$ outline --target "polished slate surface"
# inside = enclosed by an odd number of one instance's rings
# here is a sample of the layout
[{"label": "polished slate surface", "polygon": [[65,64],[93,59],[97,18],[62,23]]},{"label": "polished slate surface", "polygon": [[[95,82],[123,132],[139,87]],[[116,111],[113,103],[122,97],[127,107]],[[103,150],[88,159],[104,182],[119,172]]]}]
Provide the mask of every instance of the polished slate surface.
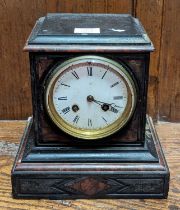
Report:
[{"label": "polished slate surface", "polygon": [[[74,35],[74,28],[100,28],[100,34],[96,34],[100,36],[104,35],[113,36],[140,36],[141,34],[137,27],[136,22],[135,24],[134,20],[131,15],[127,15],[99,14],[95,16],[91,14],[71,14],[71,18],[68,14],[64,15],[58,14],[50,15],[51,14],[47,15],[44,21],[41,29],[38,34],[41,35]],[[93,34],[88,34],[91,35]]]},{"label": "polished slate surface", "polygon": [[[132,45],[136,44],[139,45],[151,45],[151,43],[143,28],[137,19],[127,14],[83,14],[53,13],[39,19],[33,33],[31,35],[28,42],[30,44],[79,44],[77,43],[86,44],[119,44],[123,45],[127,44]],[[86,29],[81,31],[83,33],[75,33],[75,28]],[[92,29],[96,29],[94,33],[92,33]],[[88,29],[86,33],[87,27]]]}]

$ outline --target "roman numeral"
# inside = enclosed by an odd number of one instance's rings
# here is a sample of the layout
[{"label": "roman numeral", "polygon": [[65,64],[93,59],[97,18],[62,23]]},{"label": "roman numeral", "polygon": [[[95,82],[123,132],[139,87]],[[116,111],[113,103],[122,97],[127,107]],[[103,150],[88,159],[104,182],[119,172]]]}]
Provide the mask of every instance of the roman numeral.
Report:
[{"label": "roman numeral", "polygon": [[88,119],[88,127],[92,127],[92,120],[90,119]]},{"label": "roman numeral", "polygon": [[113,113],[118,113],[118,110],[115,108],[111,106],[110,111],[115,112]]},{"label": "roman numeral", "polygon": [[114,84],[110,86],[111,88],[119,84],[119,82],[118,82],[114,83]]},{"label": "roman numeral", "polygon": [[71,86],[63,83],[61,83],[62,86],[70,87]]},{"label": "roman numeral", "polygon": [[113,98],[114,100],[118,100],[123,99],[123,96],[114,96]]},{"label": "roman numeral", "polygon": [[101,79],[103,79],[105,76],[107,72],[106,70]]},{"label": "roman numeral", "polygon": [[58,100],[67,100],[67,96],[63,97],[59,97]]},{"label": "roman numeral", "polygon": [[104,123],[108,124],[106,119],[103,117],[101,118],[106,122]]},{"label": "roman numeral", "polygon": [[65,115],[66,114],[70,111],[70,107],[65,107],[67,108],[62,109],[62,111]]},{"label": "roman numeral", "polygon": [[77,114],[73,120],[73,122],[77,124],[79,120],[79,118],[80,118]]},{"label": "roman numeral", "polygon": [[88,76],[92,76],[92,67],[87,67]]},{"label": "roman numeral", "polygon": [[76,79],[79,79],[79,77],[77,73],[75,72],[77,71],[73,71],[72,74]]}]

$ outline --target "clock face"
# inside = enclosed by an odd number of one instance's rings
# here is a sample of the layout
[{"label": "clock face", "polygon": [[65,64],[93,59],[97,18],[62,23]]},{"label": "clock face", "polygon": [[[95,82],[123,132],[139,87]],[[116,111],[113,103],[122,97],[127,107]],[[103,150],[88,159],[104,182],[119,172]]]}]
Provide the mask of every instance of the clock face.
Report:
[{"label": "clock face", "polygon": [[83,139],[99,139],[112,134],[123,127],[127,123],[131,116],[135,107],[136,99],[136,91],[134,83],[131,77],[125,68],[120,64],[104,57],[94,56],[81,56],[67,61],[61,64],[54,69],[47,81],[45,95],[45,107],[51,119],[60,129],[73,136]]}]

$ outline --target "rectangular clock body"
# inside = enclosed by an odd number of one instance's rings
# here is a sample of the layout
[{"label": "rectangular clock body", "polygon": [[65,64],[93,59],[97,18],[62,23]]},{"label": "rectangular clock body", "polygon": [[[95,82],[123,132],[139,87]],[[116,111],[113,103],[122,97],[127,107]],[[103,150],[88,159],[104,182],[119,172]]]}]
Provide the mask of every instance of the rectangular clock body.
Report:
[{"label": "rectangular clock body", "polygon": [[[100,15],[74,14],[69,16],[69,14],[55,14],[51,15],[48,15],[44,18],[39,19],[24,49],[30,51],[31,75],[32,79],[33,112],[35,136],[38,145],[47,144],[57,144],[60,146],[66,145],[70,146],[74,144],[86,145],[87,144],[79,140],[77,142],[76,138],[68,135],[60,129],[50,120],[45,107],[45,87],[48,76],[53,70],[55,66],[64,62],[69,59],[75,58],[79,56],[90,55],[101,56],[112,60],[124,65],[128,69],[130,74],[135,82],[137,93],[137,103],[132,117],[124,127],[109,137],[104,138],[102,141],[96,141],[95,144],[102,145],[111,145],[116,146],[129,143],[139,145],[144,143],[146,114],[147,96],[148,77],[149,65],[149,55],[153,48],[152,44],[138,20],[129,15]],[[90,30],[92,33],[87,34],[75,32],[82,32],[82,30]],[[117,28],[116,23],[117,19],[122,29],[113,29]],[[87,28],[82,21],[82,20],[86,20]]]},{"label": "rectangular clock body", "polygon": [[[97,144],[111,144],[115,145],[125,143],[131,143],[140,144],[144,142],[144,138],[146,115],[147,87],[148,79],[149,53],[113,53],[98,53],[98,44],[97,46],[97,52],[87,52],[82,54],[82,52],[78,52],[74,53],[70,52],[46,53],[48,52],[38,53],[30,53],[31,69],[31,74],[34,79],[32,82],[33,90],[33,109],[34,111],[33,116],[35,120],[35,131],[37,142],[41,144],[50,142],[53,143],[57,143],[60,145],[66,144],[71,145],[76,140],[71,137],[67,135],[51,122],[45,108],[45,88],[46,80],[47,76],[57,64],[60,64],[69,59],[84,55],[96,55],[111,59],[116,61],[122,63],[128,67],[133,77],[136,82],[137,94],[137,104],[134,113],[132,117],[123,129],[122,129],[111,136],[111,142],[108,141],[108,137],[104,139],[104,141]],[[81,145],[83,143],[80,141]]]}]

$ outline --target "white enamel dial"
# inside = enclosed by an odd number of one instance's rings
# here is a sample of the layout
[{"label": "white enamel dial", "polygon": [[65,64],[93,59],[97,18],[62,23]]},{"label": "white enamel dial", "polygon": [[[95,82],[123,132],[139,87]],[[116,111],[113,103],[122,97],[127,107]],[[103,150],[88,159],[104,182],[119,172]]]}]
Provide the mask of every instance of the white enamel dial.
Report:
[{"label": "white enamel dial", "polygon": [[123,66],[111,60],[97,56],[82,56],[69,60],[55,68],[48,81],[46,92],[46,107],[50,117],[59,128],[72,135],[84,139],[98,139],[110,135],[122,127],[129,119],[134,109],[136,96],[135,87],[133,81],[126,70]]}]

